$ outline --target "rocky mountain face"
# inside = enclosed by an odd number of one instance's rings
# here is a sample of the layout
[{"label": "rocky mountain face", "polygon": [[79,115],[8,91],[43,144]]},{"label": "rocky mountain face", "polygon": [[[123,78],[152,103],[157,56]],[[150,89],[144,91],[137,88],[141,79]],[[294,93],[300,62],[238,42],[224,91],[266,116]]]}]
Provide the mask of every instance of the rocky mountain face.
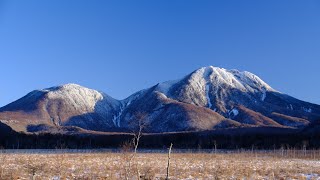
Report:
[{"label": "rocky mountain face", "polygon": [[235,70],[227,70],[222,68],[210,67],[206,67],[195,71],[180,81],[174,84],[169,88],[165,89],[164,93],[167,92],[167,96],[182,102],[193,104],[197,106],[209,108],[227,118],[229,118],[245,124],[260,125],[289,126],[294,127],[303,126],[319,117],[320,106],[298,100],[294,98],[276,91],[254,74],[247,72],[242,72]]},{"label": "rocky mountain face", "polygon": [[31,92],[24,97],[0,109],[0,121],[10,126],[17,131],[41,131],[44,124],[51,127],[72,126],[78,127],[88,130],[113,132],[118,131],[132,131],[143,121],[145,131],[150,132],[202,131],[223,128],[248,127],[271,127],[294,128],[303,128],[320,118],[320,106],[299,100],[275,90],[254,74],[247,72],[241,72],[237,70],[228,70],[211,66],[199,69],[179,80],[161,83],[136,93],[123,100],[116,100],[103,93],[73,84],[65,85]]},{"label": "rocky mountain face", "polygon": [[33,91],[20,99],[0,109],[0,120],[9,125],[14,129],[18,131],[29,131],[29,129],[35,131],[34,127],[41,124],[51,126],[77,126],[92,130],[102,131],[114,126],[111,120],[116,113],[120,111],[120,102],[103,93],[74,84],[66,84],[66,85],[40,90]]}]

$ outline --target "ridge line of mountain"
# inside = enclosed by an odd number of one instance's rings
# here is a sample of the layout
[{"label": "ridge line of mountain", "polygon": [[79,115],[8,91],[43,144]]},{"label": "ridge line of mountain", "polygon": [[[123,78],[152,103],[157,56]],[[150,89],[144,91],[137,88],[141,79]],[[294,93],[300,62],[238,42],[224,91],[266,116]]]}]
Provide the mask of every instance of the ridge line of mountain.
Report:
[{"label": "ridge line of mountain", "polygon": [[54,128],[74,126],[88,130],[113,132],[122,131],[131,131],[137,127],[138,114],[144,114],[144,121],[148,121],[149,127],[144,130],[150,132],[172,132],[193,130],[197,131],[240,127],[267,127],[302,128],[312,124],[320,118],[320,106],[293,98],[274,89],[257,76],[247,71],[229,70],[212,66],[208,66],[196,70],[179,80],[163,82],[137,92],[122,100],[118,100],[102,92],[71,83],[39,90],[34,90],[18,100],[0,108],[0,121],[17,131],[29,132],[50,131]]}]

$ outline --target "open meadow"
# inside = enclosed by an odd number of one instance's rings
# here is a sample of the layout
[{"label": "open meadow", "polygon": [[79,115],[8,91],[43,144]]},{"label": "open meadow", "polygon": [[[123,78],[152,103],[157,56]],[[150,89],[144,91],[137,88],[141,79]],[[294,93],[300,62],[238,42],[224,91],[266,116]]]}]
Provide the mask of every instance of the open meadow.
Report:
[{"label": "open meadow", "polygon": [[[164,151],[146,151],[140,152],[135,155],[131,152],[125,151],[114,152],[110,151],[102,151],[68,150],[64,151],[48,150],[27,150],[9,151],[0,152],[0,180],[13,179],[98,179],[138,179],[139,174],[142,179],[165,179],[167,174],[168,154]],[[277,150],[273,151],[224,151],[210,152],[206,151],[192,152],[173,150],[170,160],[169,175],[170,179],[320,179],[320,151]]]}]

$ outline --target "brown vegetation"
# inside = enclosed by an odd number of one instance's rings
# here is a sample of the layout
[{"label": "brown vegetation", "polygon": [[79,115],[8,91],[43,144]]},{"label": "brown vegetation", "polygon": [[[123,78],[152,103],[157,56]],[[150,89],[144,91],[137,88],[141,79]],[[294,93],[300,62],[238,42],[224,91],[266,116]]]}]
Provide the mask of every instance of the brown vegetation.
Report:
[{"label": "brown vegetation", "polygon": [[[320,151],[309,151],[305,152],[301,150],[288,149],[281,149],[267,152],[257,151],[236,151],[220,153],[178,153],[172,152],[170,160],[170,178],[173,179],[268,179],[305,179],[308,177],[315,179],[320,177]],[[0,158],[1,162],[0,167],[0,179],[51,179],[55,178],[68,179],[126,179],[126,173],[124,155],[123,153],[69,153],[65,154],[57,153],[41,154],[33,153],[1,153]],[[167,165],[168,161],[166,153],[138,153],[135,159],[135,166],[132,167],[132,173],[129,179],[137,179],[135,168],[139,166],[140,174],[141,179],[166,179]]]}]

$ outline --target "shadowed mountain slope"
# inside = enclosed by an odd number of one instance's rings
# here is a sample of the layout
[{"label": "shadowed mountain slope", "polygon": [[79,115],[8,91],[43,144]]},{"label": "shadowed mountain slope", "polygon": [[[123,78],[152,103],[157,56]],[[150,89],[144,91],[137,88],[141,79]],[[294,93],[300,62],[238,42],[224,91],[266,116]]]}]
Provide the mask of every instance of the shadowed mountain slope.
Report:
[{"label": "shadowed mountain slope", "polygon": [[[122,131],[130,132],[135,129],[139,120],[144,122],[146,132],[158,132],[197,131],[219,129],[249,127],[303,128],[320,118],[320,106],[299,100],[275,90],[257,76],[249,72],[243,72],[236,70],[228,70],[221,68],[209,66],[197,70],[179,80],[160,83],[150,88],[138,92],[123,100],[116,100],[103,93],[74,84],[69,84],[31,92],[17,101],[0,108],[0,120],[17,131],[27,131],[31,127],[51,127],[49,130],[55,127],[79,127],[87,130],[111,132]],[[31,128],[33,133],[38,130]]]}]

